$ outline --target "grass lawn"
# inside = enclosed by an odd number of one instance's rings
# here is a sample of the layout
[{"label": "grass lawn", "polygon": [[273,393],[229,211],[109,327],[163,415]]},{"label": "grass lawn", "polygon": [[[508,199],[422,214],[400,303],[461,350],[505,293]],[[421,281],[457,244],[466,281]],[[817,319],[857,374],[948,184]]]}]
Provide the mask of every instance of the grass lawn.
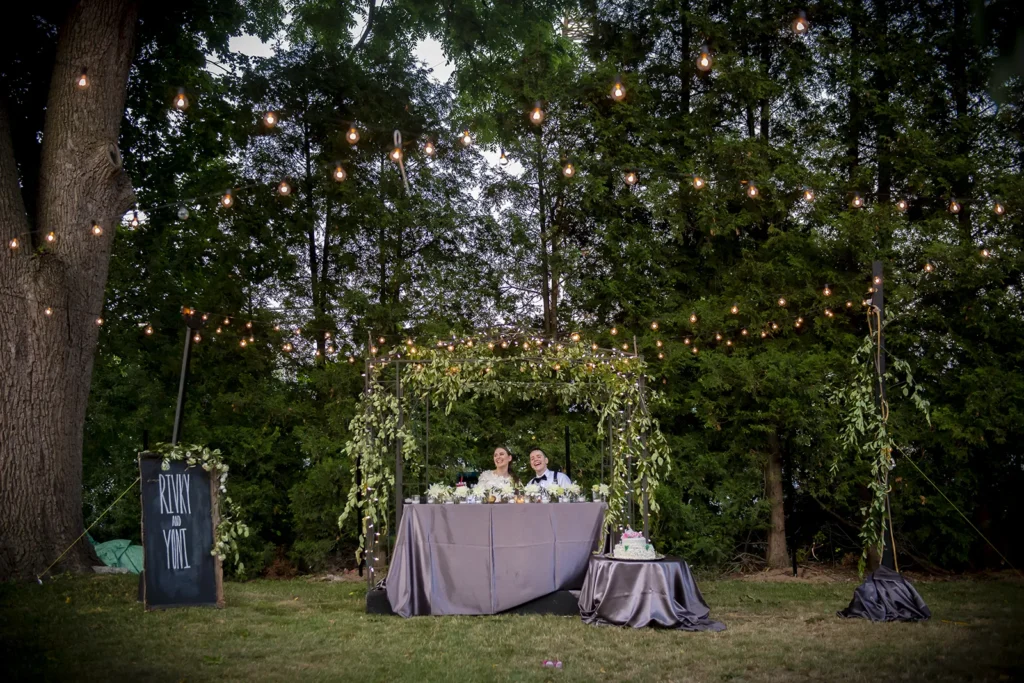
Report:
[{"label": "grass lawn", "polygon": [[[722,633],[690,633],[649,629],[637,631],[584,625],[578,618],[525,616],[397,618],[365,615],[363,584],[306,580],[227,583],[227,609],[184,609],[145,613],[136,601],[137,578],[122,576],[62,578],[39,584],[0,584],[0,653],[7,680],[45,679],[146,681],[255,680],[466,681],[489,680],[558,681],[628,680],[774,681],[779,680],[1024,680],[1024,583],[1012,580],[928,582],[916,584],[934,614],[930,622],[915,624],[878,624],[836,618],[835,611],[848,605],[855,583],[764,583],[736,580],[699,582],[714,617],[729,627]],[[560,659],[565,667],[559,671],[540,667],[544,658]]]}]

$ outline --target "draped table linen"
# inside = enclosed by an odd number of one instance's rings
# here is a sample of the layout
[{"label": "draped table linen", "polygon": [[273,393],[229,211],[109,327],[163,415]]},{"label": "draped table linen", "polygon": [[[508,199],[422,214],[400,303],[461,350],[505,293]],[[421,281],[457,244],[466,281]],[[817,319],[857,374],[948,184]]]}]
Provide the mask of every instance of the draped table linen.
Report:
[{"label": "draped table linen", "polygon": [[496,614],[560,590],[580,589],[587,570],[588,562],[598,543],[606,505],[602,503],[550,503],[546,504],[418,504],[405,507],[386,583],[387,596],[393,611],[402,616]]},{"label": "draped table linen", "polygon": [[609,556],[593,556],[578,600],[582,621],[589,624],[626,626],[637,628],[652,626],[692,631],[723,631],[726,625],[709,618],[710,610],[697,587],[687,563],[677,557],[651,561],[617,560]]},{"label": "draped table linen", "polygon": [[911,621],[920,621],[930,619],[931,611],[913,585],[899,573],[884,566],[880,566],[866,577],[865,581],[855,590],[853,599],[847,608],[837,613],[840,617],[853,618],[864,618],[874,622]]}]

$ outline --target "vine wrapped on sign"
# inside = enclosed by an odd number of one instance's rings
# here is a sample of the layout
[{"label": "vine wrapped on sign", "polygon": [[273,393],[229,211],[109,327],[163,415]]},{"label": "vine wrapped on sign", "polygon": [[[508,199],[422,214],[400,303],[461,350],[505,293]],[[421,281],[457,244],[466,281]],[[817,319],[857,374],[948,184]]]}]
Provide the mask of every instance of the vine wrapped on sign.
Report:
[{"label": "vine wrapped on sign", "polygon": [[[411,414],[412,401],[423,402],[448,414],[456,403],[486,397],[502,397],[514,392],[518,398],[532,400],[555,398],[565,408],[583,409],[597,416],[597,435],[604,436],[615,425],[611,440],[612,470],[607,494],[608,508],[605,520],[616,526],[625,518],[627,494],[646,488],[652,514],[659,510],[653,494],[670,467],[668,447],[657,420],[650,414],[650,403],[659,400],[658,393],[646,389],[647,367],[642,357],[615,355],[595,351],[581,342],[529,349],[522,347],[495,349],[468,341],[434,349],[411,349],[408,358],[370,362],[366,389],[349,428],[353,436],[344,448],[352,463],[353,482],[338,526],[357,514],[361,520],[357,561],[361,560],[372,534],[387,534],[387,507],[394,488],[393,460],[396,444],[400,443],[403,467],[419,468],[417,439],[400,417]],[[392,368],[400,375],[384,377],[387,368]],[[398,394],[391,388],[400,385]]]}]

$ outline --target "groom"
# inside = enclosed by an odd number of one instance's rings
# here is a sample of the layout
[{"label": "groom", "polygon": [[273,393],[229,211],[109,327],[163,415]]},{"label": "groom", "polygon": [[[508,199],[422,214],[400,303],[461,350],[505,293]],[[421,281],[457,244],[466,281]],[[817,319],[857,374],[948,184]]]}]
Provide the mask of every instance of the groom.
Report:
[{"label": "groom", "polygon": [[535,473],[535,477],[528,483],[537,484],[544,488],[554,485],[565,487],[569,486],[572,482],[568,476],[561,472],[553,472],[547,469],[548,459],[546,455],[540,448],[531,450],[529,457],[530,465]]}]

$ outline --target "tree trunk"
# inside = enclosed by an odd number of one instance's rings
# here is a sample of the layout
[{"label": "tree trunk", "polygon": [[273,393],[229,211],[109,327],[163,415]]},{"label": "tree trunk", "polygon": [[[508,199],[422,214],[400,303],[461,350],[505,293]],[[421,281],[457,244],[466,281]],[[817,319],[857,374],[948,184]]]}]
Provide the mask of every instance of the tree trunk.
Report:
[{"label": "tree trunk", "polygon": [[766,494],[770,504],[771,527],[769,531],[768,542],[767,563],[770,568],[787,568],[789,564],[789,558],[787,550],[782,472],[783,459],[778,435],[774,431],[769,434],[769,450],[766,465]]},{"label": "tree trunk", "polygon": [[[119,221],[134,199],[130,182],[123,171],[117,142],[125,106],[126,88],[136,28],[137,6],[128,0],[84,0],[75,5],[59,33],[42,141],[37,216],[26,216],[6,106],[0,103],[0,236],[3,246],[0,286],[8,296],[0,312],[0,378],[3,400],[0,404],[0,578],[36,576],[82,533],[82,449],[84,422],[112,244]],[[88,543],[79,543],[63,560],[61,569],[83,570],[91,564]],[[83,67],[88,68],[89,88],[77,91],[73,83]],[[90,231],[93,220],[104,229],[98,237]],[[6,248],[13,237],[22,244],[16,251]],[[52,231],[56,240],[49,244],[44,236]]]}]

